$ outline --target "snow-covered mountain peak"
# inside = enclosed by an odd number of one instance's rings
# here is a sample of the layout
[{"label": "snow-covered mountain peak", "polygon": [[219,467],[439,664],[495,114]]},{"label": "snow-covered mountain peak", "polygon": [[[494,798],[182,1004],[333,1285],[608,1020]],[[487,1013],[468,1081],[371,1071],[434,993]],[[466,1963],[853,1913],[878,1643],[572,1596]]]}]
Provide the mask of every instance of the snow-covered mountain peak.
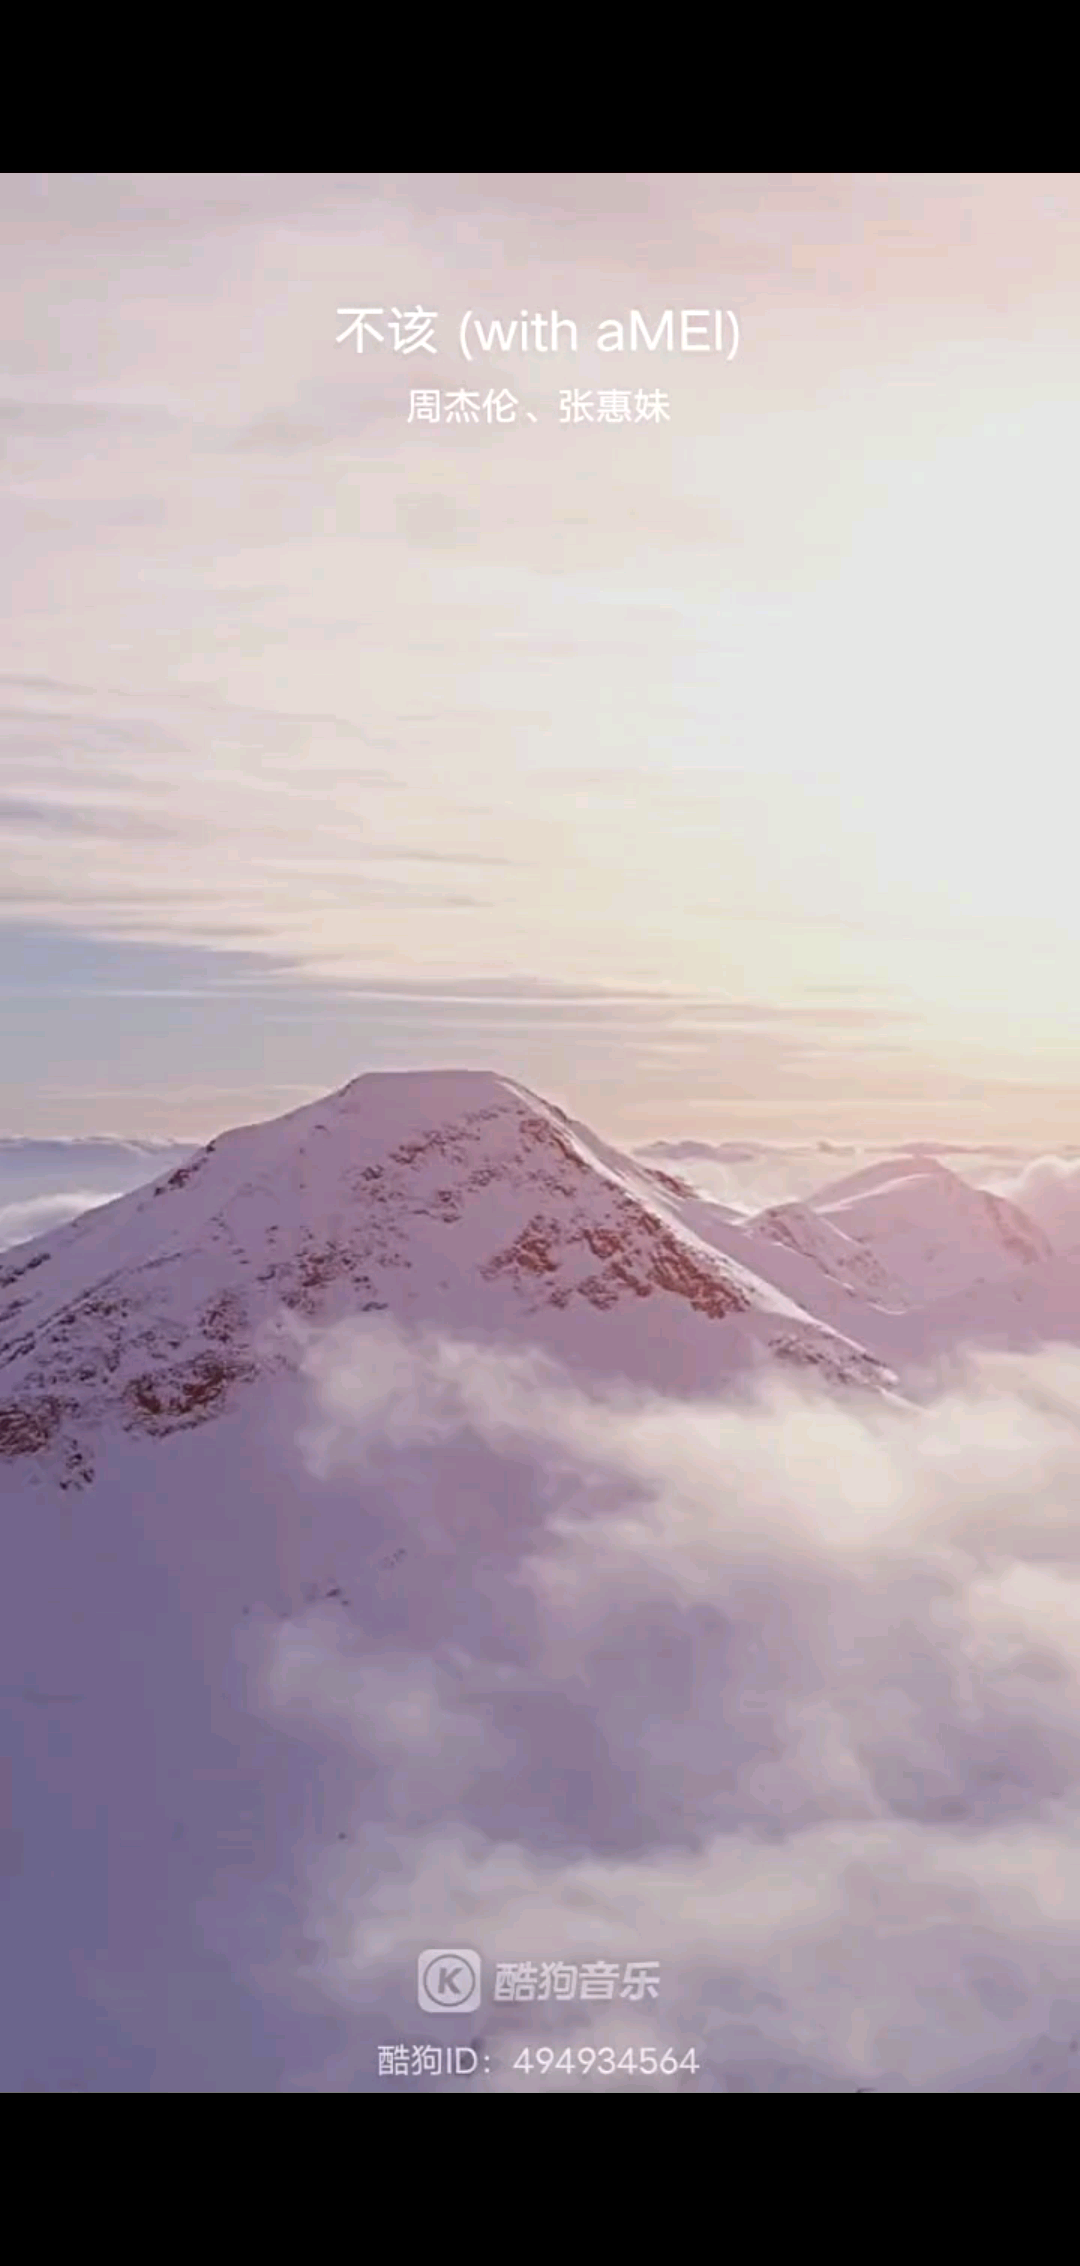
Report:
[{"label": "snow-covered mountain peak", "polygon": [[677,1183],[628,1158],[523,1086],[490,1073],[373,1073],[278,1119],[228,1131],[154,1184],[85,1214],[63,1229],[14,1250],[0,1271],[0,1456],[49,1454],[73,1480],[90,1476],[100,1425],[161,1434],[211,1418],[268,1375],[266,1327],[286,1312],[320,1324],[370,1312],[482,1339],[534,1343],[578,1370],[623,1374],[663,1389],[713,1389],[731,1374],[773,1359],[817,1369],[838,1381],[883,1386],[889,1377],[863,1350],[694,1232],[681,1213]]},{"label": "snow-covered mountain peak", "polygon": [[1016,1203],[972,1185],[937,1159],[920,1156],[884,1160],[828,1185],[807,1200],[807,1209],[820,1221],[866,1249],[914,1303],[947,1295],[1045,1260],[1052,1250],[1046,1236]]}]

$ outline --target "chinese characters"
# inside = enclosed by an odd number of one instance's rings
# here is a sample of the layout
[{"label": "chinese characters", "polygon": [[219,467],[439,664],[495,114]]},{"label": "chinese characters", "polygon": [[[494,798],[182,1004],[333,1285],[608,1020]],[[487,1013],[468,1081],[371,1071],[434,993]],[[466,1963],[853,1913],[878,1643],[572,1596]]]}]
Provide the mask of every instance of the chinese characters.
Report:
[{"label": "chinese characters", "polygon": [[638,2004],[647,1997],[655,1999],[659,1991],[659,1963],[655,1961],[633,1961],[621,1966],[616,1962],[597,1960],[580,1965],[559,1961],[496,1964],[493,1996],[496,2002],[524,2003],[549,2000],[612,2001],[615,1997]]},{"label": "chinese characters", "polygon": [[[539,420],[508,388],[490,389],[485,393],[465,389],[414,388],[409,395],[408,423],[453,425],[514,424],[521,420],[534,424]],[[586,390],[564,388],[559,395],[558,422],[570,425],[660,424],[670,422],[670,395],[659,390]]]}]

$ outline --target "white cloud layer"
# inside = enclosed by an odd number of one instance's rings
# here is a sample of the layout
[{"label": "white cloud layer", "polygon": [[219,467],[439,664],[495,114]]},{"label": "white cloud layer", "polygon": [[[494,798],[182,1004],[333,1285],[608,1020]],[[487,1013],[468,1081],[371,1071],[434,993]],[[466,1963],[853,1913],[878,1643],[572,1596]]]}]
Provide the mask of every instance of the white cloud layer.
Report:
[{"label": "white cloud layer", "polygon": [[107,1195],[80,1190],[40,1196],[16,1203],[0,1205],[0,1250],[4,1250],[66,1224],[86,1209],[109,1199]]},{"label": "white cloud layer", "polygon": [[1014,1198],[1060,1250],[1080,1249],[1080,1157],[1045,1155],[1028,1161],[1020,1172],[1003,1185],[1003,1191]]},{"label": "white cloud layer", "polygon": [[34,1138],[0,1134],[0,1251],[66,1224],[88,1208],[106,1202],[165,1173],[191,1153],[191,1143],[103,1136]]},{"label": "white cloud layer", "polygon": [[353,1324],[309,1344],[317,1413],[305,1443],[314,1470],[387,1511],[385,1551],[351,1588],[349,1613],[328,1602],[251,1637],[248,1660],[267,1713],[347,1761],[356,1779],[351,1840],[310,1860],[307,1981],[350,2018],[342,2057],[296,2081],[316,2088],[369,2083],[374,2038],[430,2038],[413,1989],[418,1950],[463,1943],[494,1963],[657,1959],[662,1976],[656,2004],[486,2005],[464,2028],[482,2036],[490,2089],[538,2084],[511,2066],[524,2045],[696,2047],[708,2090],[1080,2090],[1080,1355],[986,1358],[919,1409],[856,1407],[790,1393],[714,1408],[585,1395],[552,1368],[474,1348]]}]

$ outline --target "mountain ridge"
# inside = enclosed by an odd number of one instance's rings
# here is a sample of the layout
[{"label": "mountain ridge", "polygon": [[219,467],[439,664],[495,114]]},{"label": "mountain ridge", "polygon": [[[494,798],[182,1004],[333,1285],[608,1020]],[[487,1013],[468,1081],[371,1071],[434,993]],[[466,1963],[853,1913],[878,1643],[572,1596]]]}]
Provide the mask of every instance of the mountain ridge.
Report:
[{"label": "mountain ridge", "polygon": [[266,1352],[266,1327],[283,1313],[313,1325],[384,1312],[398,1323],[537,1344],[581,1370],[620,1373],[660,1388],[714,1389],[731,1376],[777,1361],[820,1372],[839,1383],[889,1389],[893,1378],[878,1359],[734,1257],[700,1237],[681,1215],[681,1182],[631,1159],[517,1081],[484,1071],[365,1073],[334,1093],[273,1120],[227,1130],[163,1177],[15,1250],[0,1271],[0,1458],[49,1455],[64,1485],[85,1485],[94,1475],[93,1437],[104,1424],[157,1435],[208,1420],[291,1355]]}]

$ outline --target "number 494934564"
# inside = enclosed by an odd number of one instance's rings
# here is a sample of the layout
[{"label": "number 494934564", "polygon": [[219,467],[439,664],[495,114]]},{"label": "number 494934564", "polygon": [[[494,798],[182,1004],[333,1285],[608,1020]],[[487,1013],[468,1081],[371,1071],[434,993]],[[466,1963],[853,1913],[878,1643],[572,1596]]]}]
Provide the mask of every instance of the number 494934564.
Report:
[{"label": "number 494934564", "polygon": [[553,2048],[524,2048],[511,2065],[515,2071],[526,2075],[581,2074],[673,2075],[680,2072],[697,2073],[700,2066],[697,2051],[690,2048],[680,2056],[670,2047],[664,2050],[647,2046],[628,2048],[620,2054],[610,2047],[595,2048],[584,2046],[556,2053]]}]

